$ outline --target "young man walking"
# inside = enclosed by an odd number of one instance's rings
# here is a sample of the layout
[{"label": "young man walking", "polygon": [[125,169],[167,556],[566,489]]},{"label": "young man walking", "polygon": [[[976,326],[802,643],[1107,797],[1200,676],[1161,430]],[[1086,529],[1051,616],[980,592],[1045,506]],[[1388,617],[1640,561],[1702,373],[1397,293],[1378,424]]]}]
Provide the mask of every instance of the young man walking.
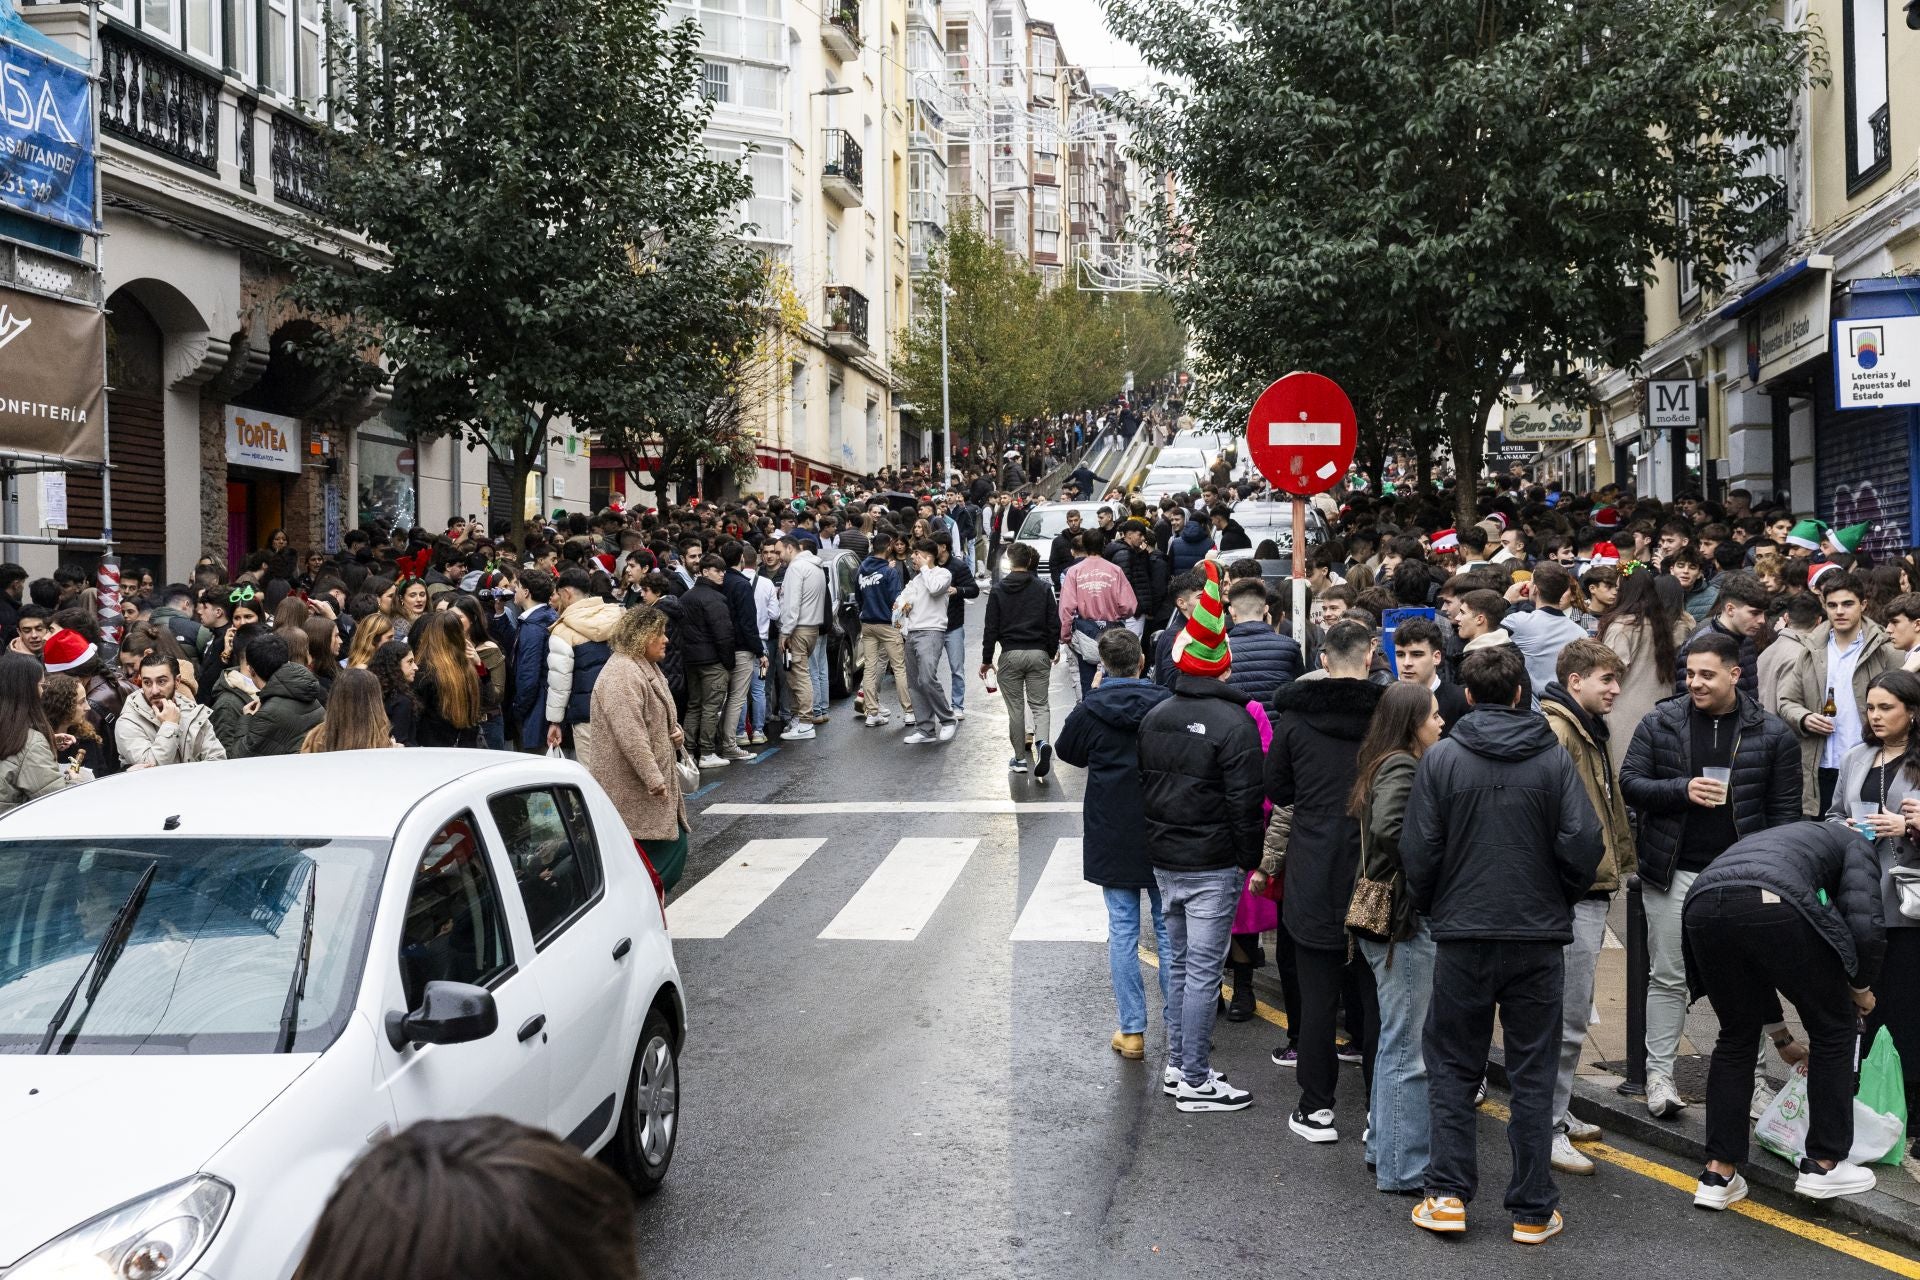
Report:
[{"label": "young man walking", "polygon": [[1169,1050],[1162,1083],[1181,1111],[1235,1111],[1251,1105],[1250,1092],[1230,1086],[1210,1065],[1212,1030],[1232,921],[1246,872],[1259,864],[1263,836],[1261,740],[1241,692],[1224,683],[1232,667],[1216,563],[1206,563],[1207,584],[1174,650],[1178,673],[1173,694],[1146,714],[1140,725],[1139,750],[1144,842],[1159,890],[1168,936],[1168,952],[1162,962],[1169,991],[1165,1012]]},{"label": "young man walking", "polygon": [[824,722],[826,717],[814,715],[815,692],[810,663],[826,620],[827,590],[824,569],[804,538],[790,531],[779,540],[782,567],[780,628],[786,643],[788,661],[787,674],[792,720],[782,740],[808,740],[816,737],[815,724]]},{"label": "young man walking", "polygon": [[948,613],[946,597],[951,587],[952,575],[936,563],[939,544],[930,538],[915,543],[910,557],[914,570],[895,606],[906,645],[908,672],[916,714],[915,729],[900,740],[909,745],[949,741],[954,737],[958,720],[938,674],[938,662],[944,651]]},{"label": "young man walking", "polygon": [[1606,932],[1606,917],[1612,894],[1635,869],[1634,838],[1609,751],[1610,728],[1607,718],[1618,695],[1625,665],[1609,646],[1585,638],[1567,645],[1557,657],[1556,680],[1541,693],[1541,707],[1550,729],[1573,763],[1601,828],[1603,852],[1592,886],[1573,908],[1573,940],[1566,946],[1559,1065],[1553,1096],[1554,1133],[1551,1162],[1556,1171],[1583,1175],[1594,1173],[1594,1161],[1573,1147],[1573,1141],[1598,1138],[1599,1128],[1576,1119],[1568,1111],[1575,1074],[1591,1020],[1596,967]]},{"label": "young man walking", "polygon": [[1431,1154],[1426,1196],[1412,1214],[1414,1224],[1438,1233],[1462,1233],[1477,1186],[1477,1117],[1473,1099],[1483,1077],[1496,1011],[1501,1023],[1512,1092],[1508,1139],[1514,1163],[1505,1201],[1516,1242],[1538,1245],[1563,1229],[1551,1167],[1554,1086],[1561,1026],[1565,947],[1573,940],[1572,909],[1593,883],[1603,850],[1600,830],[1573,764],[1541,717],[1525,709],[1521,679],[1525,665],[1517,649],[1504,645],[1468,653],[1461,666],[1462,681],[1476,710],[1420,760],[1399,841],[1406,884],[1416,911],[1429,918],[1436,945],[1433,994],[1423,1047],[1430,1074]]},{"label": "young man walking", "polygon": [[1008,719],[1013,754],[1007,767],[1015,773],[1031,771],[1036,782],[1045,785],[1051,765],[1049,690],[1050,671],[1059,654],[1054,592],[1037,575],[1038,555],[1030,545],[1015,543],[1006,552],[1011,571],[989,593],[983,622],[980,677],[984,682],[995,668],[995,653],[999,651],[997,672]]},{"label": "young man walking", "polygon": [[890,557],[891,538],[874,541],[858,572],[858,610],[861,623],[861,646],[863,665],[862,700],[867,727],[885,727],[891,719],[881,700],[881,682],[886,670],[891,670],[903,717],[912,717],[904,642],[895,621],[894,609],[902,588],[901,573]]}]

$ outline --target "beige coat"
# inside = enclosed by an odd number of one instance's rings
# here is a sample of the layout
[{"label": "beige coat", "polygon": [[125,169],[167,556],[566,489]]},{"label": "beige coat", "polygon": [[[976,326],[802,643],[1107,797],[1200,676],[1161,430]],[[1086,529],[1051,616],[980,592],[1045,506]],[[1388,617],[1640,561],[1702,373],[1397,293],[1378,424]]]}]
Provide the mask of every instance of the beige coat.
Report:
[{"label": "beige coat", "polygon": [[[674,768],[676,750],[670,738],[677,721],[673,700],[665,676],[656,664],[615,653],[600,672],[591,695],[591,722],[594,728],[583,763],[614,803],[631,835],[638,840],[673,840],[688,823],[685,802]],[[664,785],[665,795],[652,794],[653,789]]]},{"label": "beige coat", "polygon": [[[1807,633],[1801,650],[1781,674],[1778,715],[1799,735],[1803,778],[1802,813],[1817,814],[1819,761],[1827,736],[1809,732],[1802,726],[1807,716],[1820,713],[1826,699],[1830,623],[1823,622]],[[1870,619],[1862,621],[1864,637],[1861,652],[1853,671],[1852,684],[1854,703],[1864,724],[1867,687],[1876,676],[1901,668],[1905,655],[1893,648],[1885,631]]]},{"label": "beige coat", "polygon": [[[1626,666],[1621,679],[1621,691],[1608,718],[1609,734],[1608,753],[1616,779],[1635,730],[1658,701],[1675,695],[1672,663],[1659,663],[1649,622],[1639,618],[1612,625],[1602,639]],[[1693,626],[1691,618],[1683,613],[1675,622],[1673,635],[1675,652],[1686,644]]]},{"label": "beige coat", "polygon": [[[1634,837],[1616,772],[1589,731],[1572,710],[1557,701],[1543,699],[1542,710],[1551,731],[1572,760],[1600,824],[1604,850],[1591,892],[1612,893],[1638,868]],[[1614,733],[1612,715],[1608,715],[1609,743]]]}]

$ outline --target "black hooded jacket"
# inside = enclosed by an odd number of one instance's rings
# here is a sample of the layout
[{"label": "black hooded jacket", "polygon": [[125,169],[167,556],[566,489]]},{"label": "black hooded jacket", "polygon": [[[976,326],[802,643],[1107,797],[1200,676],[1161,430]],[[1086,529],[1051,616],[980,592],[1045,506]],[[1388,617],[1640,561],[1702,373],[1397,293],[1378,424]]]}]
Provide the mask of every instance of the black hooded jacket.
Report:
[{"label": "black hooded jacket", "polygon": [[1483,941],[1537,942],[1564,945],[1572,940],[1572,908],[1592,886],[1603,849],[1600,826],[1573,763],[1540,714],[1526,710],[1483,705],[1457,724],[1452,734],[1421,757],[1398,845],[1406,883],[1416,911],[1429,918],[1436,942]]},{"label": "black hooded jacket", "polygon": [[[1808,821],[1766,829],[1736,841],[1697,876],[1688,899],[1689,906],[1707,889],[1745,885],[1771,892],[1795,908],[1835,950],[1856,989],[1870,987],[1880,973],[1885,944],[1883,908],[1876,846],[1841,823]],[[1818,897],[1825,890],[1827,902]]]},{"label": "black hooded jacket", "polygon": [[1345,921],[1359,865],[1360,841],[1358,821],[1347,813],[1348,798],[1357,776],[1356,757],[1384,688],[1354,677],[1291,681],[1278,687],[1272,699],[1273,738],[1265,764],[1266,795],[1276,809],[1292,805],[1294,812],[1284,868],[1283,919],[1296,945],[1322,950],[1343,950],[1347,944]]},{"label": "black hooded jacket", "polygon": [[1054,591],[1030,572],[1015,571],[1006,575],[988,594],[982,631],[982,664],[994,664],[996,647],[1007,650],[1035,649],[1044,651],[1051,661],[1058,648],[1059,623]]},{"label": "black hooded jacket", "polygon": [[1174,696],[1159,703],[1141,721],[1138,746],[1146,855],[1155,869],[1177,872],[1252,869],[1259,864],[1264,831],[1261,803],[1261,748],[1259,732],[1247,710],[1245,694],[1220,681],[1182,674],[1176,677]]},{"label": "black hooded jacket", "polygon": [[1083,823],[1083,875],[1087,881],[1109,888],[1146,888],[1154,883],[1152,868],[1141,835],[1145,821],[1138,743],[1141,723],[1150,710],[1172,696],[1171,691],[1145,679],[1105,679],[1073,709],[1053,743],[1059,760],[1088,771]]}]

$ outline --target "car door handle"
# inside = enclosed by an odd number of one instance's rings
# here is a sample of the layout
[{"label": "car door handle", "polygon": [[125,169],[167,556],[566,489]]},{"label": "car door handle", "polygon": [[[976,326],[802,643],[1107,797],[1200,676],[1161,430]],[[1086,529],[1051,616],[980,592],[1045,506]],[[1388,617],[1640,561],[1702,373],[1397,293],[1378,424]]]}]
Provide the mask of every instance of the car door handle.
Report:
[{"label": "car door handle", "polygon": [[612,949],[612,958],[616,961],[622,960],[632,949],[632,938],[622,938]]},{"label": "car door handle", "polygon": [[518,1040],[523,1043],[531,1039],[542,1031],[546,1022],[545,1014],[536,1014],[523,1023],[517,1034]]}]

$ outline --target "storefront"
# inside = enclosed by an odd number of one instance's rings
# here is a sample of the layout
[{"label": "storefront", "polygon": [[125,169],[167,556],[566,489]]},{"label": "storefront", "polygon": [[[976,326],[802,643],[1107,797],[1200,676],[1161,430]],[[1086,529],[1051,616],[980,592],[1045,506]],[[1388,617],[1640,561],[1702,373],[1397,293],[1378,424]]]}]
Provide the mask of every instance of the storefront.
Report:
[{"label": "storefront", "polygon": [[[1870,525],[1861,549],[1880,561],[1907,553],[1914,544],[1920,524],[1920,379],[1911,372],[1920,365],[1904,348],[1910,329],[1908,325],[1866,324],[1862,321],[1901,320],[1920,312],[1920,280],[1909,277],[1853,281],[1843,286],[1835,301],[1834,336],[1815,387],[1816,419],[1816,515],[1837,529],[1864,522]],[[1879,402],[1844,408],[1838,402],[1854,397],[1840,389],[1840,374],[1870,370],[1881,379],[1872,395]]]},{"label": "storefront", "polygon": [[[302,425],[298,419],[230,404],[222,409],[225,444],[227,503],[226,552],[230,568],[236,571],[250,553],[264,548],[274,531],[288,528],[288,501],[301,473]],[[290,533],[296,543],[302,540]]]}]

